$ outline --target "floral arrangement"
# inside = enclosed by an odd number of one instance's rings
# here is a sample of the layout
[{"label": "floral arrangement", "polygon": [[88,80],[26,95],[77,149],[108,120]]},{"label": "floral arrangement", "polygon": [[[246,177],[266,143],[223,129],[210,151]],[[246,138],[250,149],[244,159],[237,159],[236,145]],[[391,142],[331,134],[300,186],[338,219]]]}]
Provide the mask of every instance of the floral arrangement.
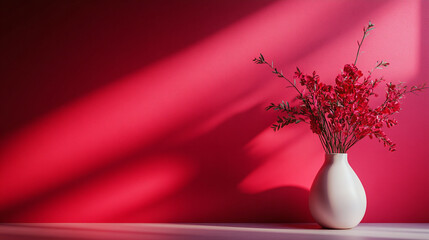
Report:
[{"label": "floral arrangement", "polygon": [[[425,84],[418,86],[409,87],[401,83],[397,84],[390,82],[386,84],[387,88],[384,102],[376,108],[371,108],[369,104],[371,96],[377,97],[373,90],[381,83],[386,81],[382,78],[371,78],[374,69],[381,69],[388,66],[388,62],[378,61],[375,67],[365,76],[356,66],[360,50],[364,40],[370,31],[374,29],[374,25],[370,21],[367,27],[363,27],[363,36],[360,42],[358,40],[358,48],[354,64],[346,64],[340,74],[336,77],[334,86],[323,83],[315,71],[309,75],[302,73],[298,67],[292,81],[287,78],[275,68],[273,62],[268,63],[262,54],[253,60],[257,64],[267,64],[275,75],[286,80],[298,93],[296,98],[300,104],[293,106],[283,101],[278,104],[271,103],[265,110],[280,111],[277,121],[271,126],[276,131],[292,123],[309,123],[312,131],[318,135],[326,153],[344,153],[364,137],[376,138],[392,151],[395,151],[395,145],[387,136],[383,130],[384,125],[389,128],[397,124],[396,120],[391,116],[400,111],[400,103],[406,94],[415,93],[426,88]],[[303,87],[299,88],[297,82]]]}]

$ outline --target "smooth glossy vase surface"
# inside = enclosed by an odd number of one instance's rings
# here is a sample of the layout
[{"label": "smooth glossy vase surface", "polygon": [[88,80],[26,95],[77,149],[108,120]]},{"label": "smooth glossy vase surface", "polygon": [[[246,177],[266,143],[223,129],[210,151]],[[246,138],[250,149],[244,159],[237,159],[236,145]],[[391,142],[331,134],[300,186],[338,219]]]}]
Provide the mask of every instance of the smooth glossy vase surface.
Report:
[{"label": "smooth glossy vase surface", "polygon": [[365,214],[367,202],[365,192],[361,182],[347,161],[347,153],[325,154],[325,161],[315,178],[310,191],[309,204],[311,214],[318,224],[325,228],[344,229],[352,228],[359,224]]}]

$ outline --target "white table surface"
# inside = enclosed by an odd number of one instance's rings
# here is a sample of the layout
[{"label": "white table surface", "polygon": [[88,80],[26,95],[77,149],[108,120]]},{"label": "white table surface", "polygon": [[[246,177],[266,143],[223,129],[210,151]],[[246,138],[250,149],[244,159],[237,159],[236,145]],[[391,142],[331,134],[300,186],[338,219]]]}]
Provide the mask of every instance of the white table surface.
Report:
[{"label": "white table surface", "polygon": [[363,240],[372,239],[376,240],[391,239],[429,239],[429,223],[364,223],[351,230],[336,230],[322,229],[315,224],[252,224],[248,223],[198,224],[164,224],[130,223],[30,223],[10,224],[4,223],[0,225],[0,240],[59,239],[64,239],[68,240],[81,239],[87,240],[98,239],[106,240],[117,239],[170,240],[174,239],[193,240],[202,239],[206,240],[229,239],[244,239],[248,240],[259,239],[263,240],[282,239],[294,239],[301,240],[310,239],[314,240],[323,239],[329,240],[344,239],[356,239]]}]

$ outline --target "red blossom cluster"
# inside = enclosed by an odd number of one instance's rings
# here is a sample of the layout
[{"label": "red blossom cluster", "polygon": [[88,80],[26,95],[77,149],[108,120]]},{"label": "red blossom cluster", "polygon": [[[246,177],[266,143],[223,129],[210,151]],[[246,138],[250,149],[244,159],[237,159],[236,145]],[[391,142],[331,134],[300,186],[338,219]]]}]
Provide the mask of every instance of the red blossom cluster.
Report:
[{"label": "red blossom cluster", "polygon": [[[356,66],[357,56],[354,64],[346,64],[340,74],[336,77],[334,86],[322,83],[319,76],[314,72],[310,75],[303,74],[298,68],[292,81],[284,77],[272,64],[268,64],[262,55],[254,60],[257,64],[265,64],[269,65],[278,76],[287,80],[298,92],[297,98],[301,104],[291,107],[286,101],[279,104],[272,103],[266,108],[279,111],[283,113],[273,125],[273,130],[278,130],[291,123],[307,122],[314,133],[318,134],[326,152],[331,153],[345,152],[357,142],[365,137],[376,138],[391,150],[395,152],[395,144],[388,138],[383,130],[383,126],[392,127],[398,122],[391,116],[400,111],[400,102],[405,94],[419,91],[425,88],[425,84],[409,88],[402,84],[388,83],[385,100],[381,105],[372,109],[369,104],[371,96],[377,97],[373,90],[381,83],[386,81],[382,78],[374,79],[370,76],[374,70],[386,67],[390,64],[381,60],[376,66],[365,78],[363,73]],[[364,38],[373,25],[364,28]],[[297,86],[298,81],[304,89],[300,90]],[[358,54],[362,41],[359,45]]]}]

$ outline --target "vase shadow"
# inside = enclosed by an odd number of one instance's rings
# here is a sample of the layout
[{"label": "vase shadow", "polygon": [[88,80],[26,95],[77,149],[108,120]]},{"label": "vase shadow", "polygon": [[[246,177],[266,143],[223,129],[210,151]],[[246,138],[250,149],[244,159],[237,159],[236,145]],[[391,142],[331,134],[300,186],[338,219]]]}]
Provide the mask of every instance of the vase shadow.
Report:
[{"label": "vase shadow", "polygon": [[282,225],[287,228],[298,229],[319,229],[323,230],[326,229],[322,227],[316,223],[290,223],[292,224],[288,224]]},{"label": "vase shadow", "polygon": [[314,222],[311,216],[308,206],[309,190],[296,186],[284,186],[265,191],[257,194],[244,196],[243,199],[244,203],[243,210],[248,209],[253,209],[252,213],[259,222],[286,223],[291,223],[293,228],[302,228],[307,227],[316,228],[315,226],[306,224],[295,224],[298,223],[309,223]]}]

